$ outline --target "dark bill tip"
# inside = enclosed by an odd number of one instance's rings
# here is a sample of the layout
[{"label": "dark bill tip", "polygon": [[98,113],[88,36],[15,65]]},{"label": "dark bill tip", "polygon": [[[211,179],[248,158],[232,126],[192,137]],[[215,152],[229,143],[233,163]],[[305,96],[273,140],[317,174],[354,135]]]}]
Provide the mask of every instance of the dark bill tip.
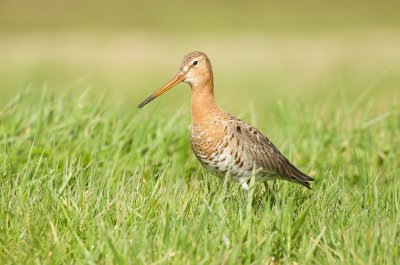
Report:
[{"label": "dark bill tip", "polygon": [[155,99],[155,96],[153,95],[151,95],[138,105],[138,108],[142,108],[143,107],[154,99]]}]

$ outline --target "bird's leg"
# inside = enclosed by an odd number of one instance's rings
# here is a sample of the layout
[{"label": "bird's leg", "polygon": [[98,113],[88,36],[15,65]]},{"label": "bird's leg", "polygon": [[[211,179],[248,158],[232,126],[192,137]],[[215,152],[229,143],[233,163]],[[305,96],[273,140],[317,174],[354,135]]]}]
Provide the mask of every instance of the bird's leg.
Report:
[{"label": "bird's leg", "polygon": [[271,195],[271,191],[269,186],[266,180],[263,181],[264,188],[265,186],[264,196],[271,196],[270,193]]},{"label": "bird's leg", "polygon": [[270,200],[270,206],[274,205],[276,200],[275,198],[274,185],[275,181],[272,185],[272,190],[270,187],[267,182],[267,180],[264,180],[263,182],[265,189],[264,195],[265,194],[266,194],[266,198]]},{"label": "bird's leg", "polygon": [[246,179],[246,180],[241,181],[240,183],[244,191],[248,192],[249,190],[249,185],[248,184],[249,180]]}]

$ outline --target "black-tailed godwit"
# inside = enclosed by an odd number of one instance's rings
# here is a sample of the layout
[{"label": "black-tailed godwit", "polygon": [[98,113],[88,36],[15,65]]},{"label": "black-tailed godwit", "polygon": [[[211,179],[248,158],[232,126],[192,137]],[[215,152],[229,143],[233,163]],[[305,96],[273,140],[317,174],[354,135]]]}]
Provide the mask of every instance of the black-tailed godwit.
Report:
[{"label": "black-tailed godwit", "polygon": [[162,88],[152,94],[137,107],[141,108],[180,82],[190,83],[192,93],[191,98],[192,125],[191,132],[191,144],[194,154],[204,167],[219,176],[224,176],[228,173],[234,179],[240,182],[245,191],[249,189],[248,183],[254,173],[257,181],[264,181],[274,179],[281,179],[300,184],[308,188],[313,178],[305,174],[295,167],[275,146],[271,141],[256,128],[229,114],[217,106],[214,95],[213,74],[210,60],[204,53],[196,51],[188,54],[184,57],[180,70],[176,76]]}]

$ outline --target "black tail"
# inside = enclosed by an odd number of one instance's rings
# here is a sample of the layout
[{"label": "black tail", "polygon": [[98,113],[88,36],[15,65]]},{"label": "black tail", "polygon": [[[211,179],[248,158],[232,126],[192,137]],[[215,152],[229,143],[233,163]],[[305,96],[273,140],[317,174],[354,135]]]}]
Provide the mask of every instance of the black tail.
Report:
[{"label": "black tail", "polygon": [[289,163],[287,163],[289,171],[290,172],[288,172],[291,178],[290,182],[291,181],[300,184],[308,188],[309,189],[311,189],[309,181],[310,182],[315,180],[310,176],[309,176],[302,172],[298,169],[289,161],[286,161]]}]

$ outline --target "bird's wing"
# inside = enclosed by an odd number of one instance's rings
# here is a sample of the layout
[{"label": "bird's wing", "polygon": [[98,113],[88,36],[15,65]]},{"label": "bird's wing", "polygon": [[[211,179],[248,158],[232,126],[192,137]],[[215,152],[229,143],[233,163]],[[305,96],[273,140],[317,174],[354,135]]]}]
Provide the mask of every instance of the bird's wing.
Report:
[{"label": "bird's wing", "polygon": [[284,156],[282,154],[267,137],[254,127],[234,117],[230,122],[230,126],[231,133],[233,133],[239,141],[239,143],[243,148],[247,155],[252,158],[256,167],[262,168],[267,173],[277,175],[286,180],[298,183],[310,188],[309,182],[314,179],[299,170]]}]

